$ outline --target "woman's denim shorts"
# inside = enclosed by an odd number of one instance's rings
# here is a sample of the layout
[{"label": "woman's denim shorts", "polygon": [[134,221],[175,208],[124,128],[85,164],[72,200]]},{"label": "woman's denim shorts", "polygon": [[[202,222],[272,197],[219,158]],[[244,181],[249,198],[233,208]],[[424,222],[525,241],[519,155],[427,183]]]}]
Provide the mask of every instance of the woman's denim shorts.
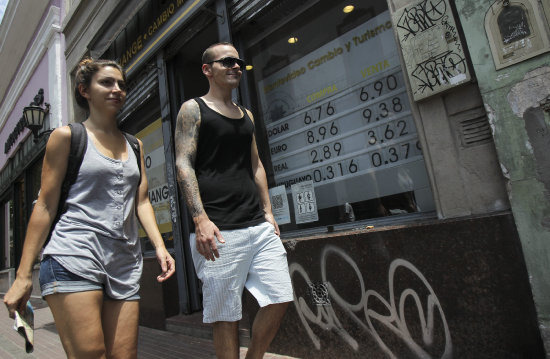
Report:
[{"label": "woman's denim shorts", "polygon": [[[42,259],[40,266],[39,279],[42,297],[46,297],[48,295],[59,293],[69,293],[99,290],[105,292],[102,284],[88,280],[72,273],[66,269],[53,258],[51,256],[47,256]],[[136,300],[140,299],[139,293],[122,300]],[[108,295],[104,294],[105,299],[112,299]]]}]

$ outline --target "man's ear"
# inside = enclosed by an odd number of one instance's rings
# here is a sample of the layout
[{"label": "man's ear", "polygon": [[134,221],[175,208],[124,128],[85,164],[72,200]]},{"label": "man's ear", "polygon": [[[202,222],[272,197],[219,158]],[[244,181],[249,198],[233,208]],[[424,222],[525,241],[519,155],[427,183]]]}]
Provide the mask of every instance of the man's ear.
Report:
[{"label": "man's ear", "polygon": [[84,99],[89,99],[89,96],[87,87],[83,84],[79,84],[78,86],[78,90],[82,97],[86,98]]},{"label": "man's ear", "polygon": [[202,71],[204,75],[208,77],[212,76],[212,66],[209,64],[202,64]]}]

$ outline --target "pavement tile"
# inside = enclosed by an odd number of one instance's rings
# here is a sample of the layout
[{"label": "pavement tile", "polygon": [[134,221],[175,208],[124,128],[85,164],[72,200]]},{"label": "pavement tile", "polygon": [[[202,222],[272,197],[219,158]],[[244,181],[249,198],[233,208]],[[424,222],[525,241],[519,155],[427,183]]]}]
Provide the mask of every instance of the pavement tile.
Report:
[{"label": "pavement tile", "polygon": [[[54,359],[66,357],[54,324],[53,317],[48,307],[39,303],[35,308],[35,349],[33,353],[27,354],[24,349],[24,340],[12,327],[14,322],[8,316],[7,308],[0,304],[0,359]],[[140,326],[138,342],[138,359],[180,359],[184,358],[201,359],[209,359],[216,357],[212,340],[198,338],[170,332]],[[263,359],[297,359],[290,357],[267,353]],[[247,348],[242,347],[240,351],[240,359],[245,358]]]}]

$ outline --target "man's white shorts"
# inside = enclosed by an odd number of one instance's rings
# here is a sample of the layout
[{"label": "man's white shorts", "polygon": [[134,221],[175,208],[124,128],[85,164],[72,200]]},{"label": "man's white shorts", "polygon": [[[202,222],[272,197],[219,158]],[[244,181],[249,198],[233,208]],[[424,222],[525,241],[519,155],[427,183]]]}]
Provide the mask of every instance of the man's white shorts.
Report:
[{"label": "man's white shorts", "polygon": [[267,221],[255,226],[242,229],[221,231],[225,244],[217,242],[220,257],[213,261],[207,261],[196,249],[195,234],[191,232],[190,245],[197,276],[203,282],[203,322],[210,323],[221,321],[239,321],[242,316],[242,298],[243,286],[256,298],[261,307],[271,304],[281,303],[293,301],[293,292],[288,268],[287,255],[280,238],[275,234],[273,225]]}]

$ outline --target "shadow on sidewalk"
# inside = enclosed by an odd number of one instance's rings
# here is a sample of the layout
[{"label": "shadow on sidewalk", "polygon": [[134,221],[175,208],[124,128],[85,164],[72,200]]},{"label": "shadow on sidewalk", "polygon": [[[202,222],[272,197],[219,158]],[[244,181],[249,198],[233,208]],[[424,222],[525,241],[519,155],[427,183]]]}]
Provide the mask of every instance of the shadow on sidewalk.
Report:
[{"label": "shadow on sidewalk", "polygon": [[[23,338],[12,328],[14,322],[9,317],[5,305],[0,305],[0,358],[27,359],[37,358],[42,359],[62,358],[66,357],[55,326],[52,315],[45,301],[39,298],[32,298],[31,303],[35,309],[35,351],[31,354],[25,354]],[[138,359],[179,359],[183,358],[204,359],[216,358],[212,339],[199,338],[177,333],[140,326],[138,342]],[[263,359],[291,359],[293,358],[267,353]],[[241,347],[240,358],[245,358],[247,348]],[[0,299],[3,299],[3,294],[0,294]]]}]

